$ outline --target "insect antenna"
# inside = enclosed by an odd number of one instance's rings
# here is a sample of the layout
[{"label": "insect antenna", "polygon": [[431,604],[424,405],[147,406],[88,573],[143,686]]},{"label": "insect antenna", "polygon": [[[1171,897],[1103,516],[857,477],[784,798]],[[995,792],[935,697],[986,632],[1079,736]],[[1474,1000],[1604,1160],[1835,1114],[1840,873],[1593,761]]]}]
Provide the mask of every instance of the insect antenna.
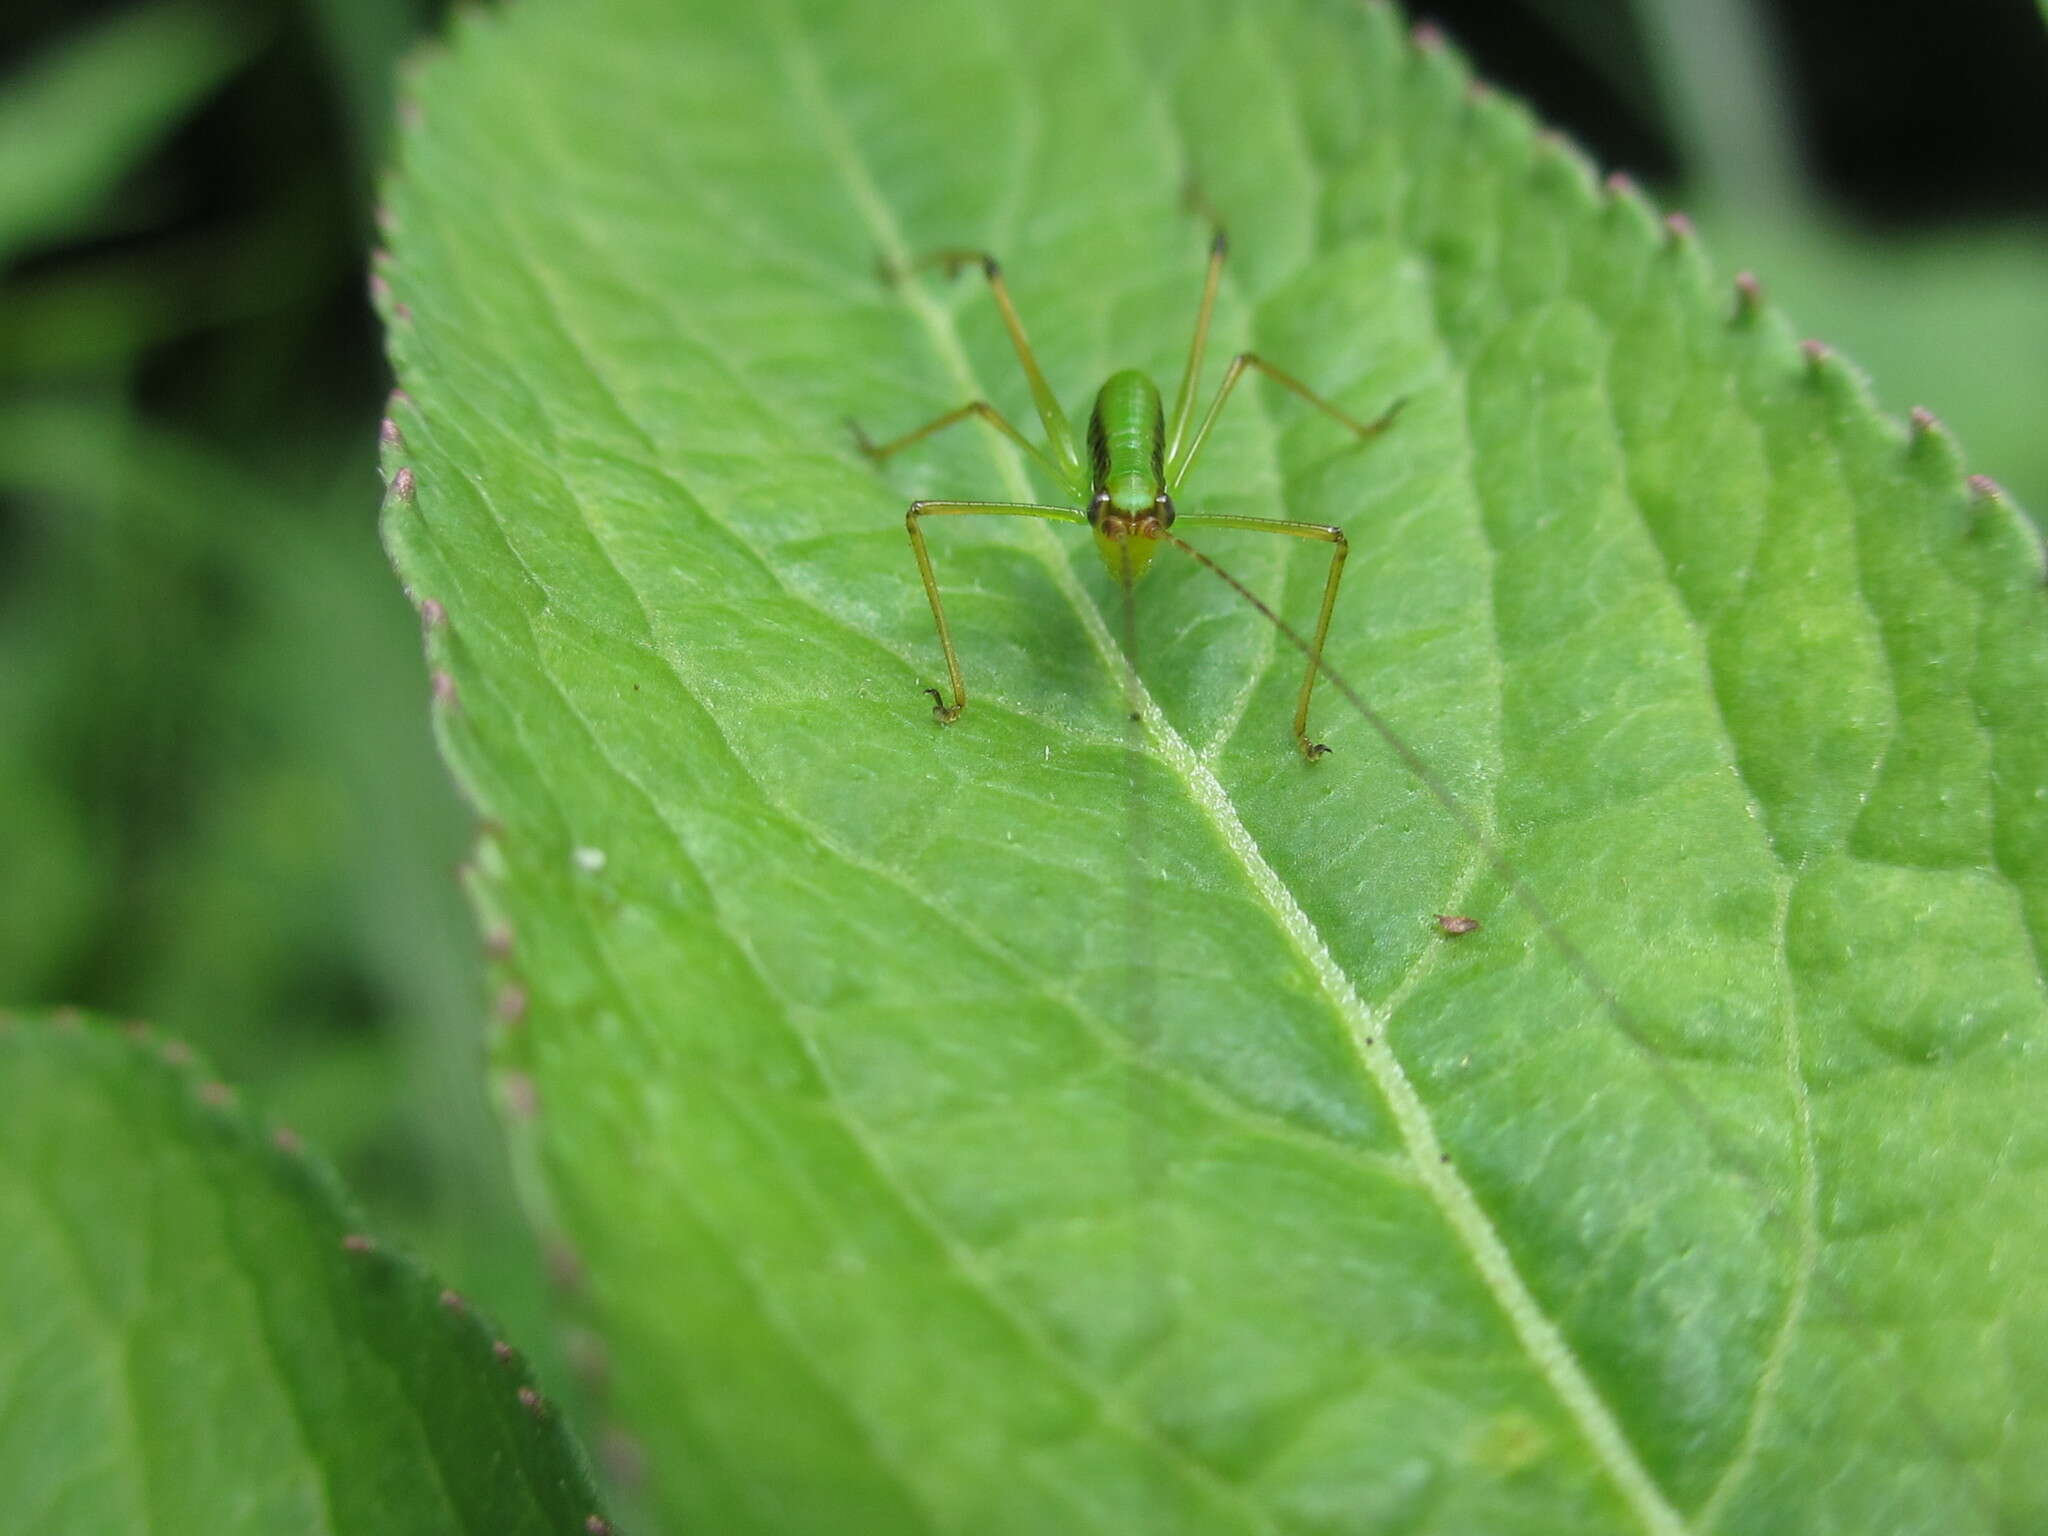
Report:
[{"label": "insect antenna", "polygon": [[[1630,1010],[1541,900],[1529,888],[1474,815],[1396,729],[1293,627],[1240,579],[1202,551],[1165,529],[1160,536],[1221,580],[1249,604],[1314,666],[1319,676],[1350,703],[1414,777],[1448,813],[1487,860],[1492,869],[1562,955],[1578,979],[1613,1018],[1631,1042],[1661,1064],[1648,1037]],[[1682,1081],[1674,1087],[1689,1094]]]},{"label": "insect antenna", "polygon": [[[1313,667],[1317,675],[1351,704],[1400,762],[1452,818],[1519,905],[1525,910],[1618,1031],[1681,1107],[1716,1163],[1757,1197],[1761,1218],[1774,1223],[1793,1219],[1787,1198],[1774,1189],[1767,1172],[1718,1130],[1703,1100],[1677,1073],[1629,1007],[1523,878],[1476,816],[1385,717],[1291,624],[1232,572],[1167,528],[1158,536],[1211,573],[1259,613]],[[1971,1498],[1995,1530],[2006,1524],[1978,1473],[1944,1429],[1910,1380],[1898,1381],[1899,1398],[1927,1445],[1959,1475]],[[1875,1320],[1826,1269],[1816,1264],[1810,1274],[1849,1325],[1874,1343],[1880,1334]],[[1126,625],[1129,629],[1129,586],[1126,580]]]}]

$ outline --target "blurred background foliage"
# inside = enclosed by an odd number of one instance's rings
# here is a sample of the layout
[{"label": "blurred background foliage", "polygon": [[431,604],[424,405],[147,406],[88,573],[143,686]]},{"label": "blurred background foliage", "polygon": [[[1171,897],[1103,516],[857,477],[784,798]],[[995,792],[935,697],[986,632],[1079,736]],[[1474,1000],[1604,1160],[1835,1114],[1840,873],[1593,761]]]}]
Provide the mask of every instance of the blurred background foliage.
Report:
[{"label": "blurred background foliage", "polygon": [[[443,19],[438,0],[16,0],[0,27],[0,815],[0,1001],[77,1004],[151,1019],[197,1044],[270,1111],[327,1147],[373,1214],[549,1359],[542,1268],[515,1210],[480,1071],[485,995],[478,945],[454,878],[470,831],[432,754],[414,623],[375,541],[374,433],[387,383],[363,287],[399,60]],[[2040,514],[2048,503],[2048,40],[2035,0],[1963,0],[1941,7],[1787,0],[1443,0],[1427,9],[1492,78],[1695,217],[1723,268],[1752,267],[1796,321],[1869,369],[1887,406],[1929,405],[1956,429],[1972,459]]]}]

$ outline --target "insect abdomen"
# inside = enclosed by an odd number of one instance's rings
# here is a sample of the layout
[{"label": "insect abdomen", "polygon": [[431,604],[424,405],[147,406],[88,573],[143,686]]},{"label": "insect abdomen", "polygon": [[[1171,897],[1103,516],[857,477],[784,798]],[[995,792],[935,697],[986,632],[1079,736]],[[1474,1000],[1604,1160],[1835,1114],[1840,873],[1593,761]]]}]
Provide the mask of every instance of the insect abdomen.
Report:
[{"label": "insect abdomen", "polygon": [[1133,369],[1113,374],[1098,393],[1088,430],[1093,492],[1107,494],[1120,511],[1139,512],[1150,508],[1163,487],[1164,422],[1161,396],[1149,378]]}]

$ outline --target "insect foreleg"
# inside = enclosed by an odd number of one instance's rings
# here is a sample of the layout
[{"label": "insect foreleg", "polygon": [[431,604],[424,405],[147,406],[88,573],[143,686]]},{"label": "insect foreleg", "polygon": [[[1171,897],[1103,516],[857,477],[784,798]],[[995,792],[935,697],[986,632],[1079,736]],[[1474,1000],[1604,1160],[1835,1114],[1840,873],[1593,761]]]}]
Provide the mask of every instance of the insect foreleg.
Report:
[{"label": "insect foreleg", "polygon": [[924,690],[934,700],[933,715],[941,724],[950,724],[962,713],[967,700],[961,671],[920,523],[922,517],[949,515],[1010,515],[1086,525],[1086,517],[1073,509],[1044,504],[952,501],[924,501],[911,504],[906,514],[906,526],[934,618],[947,669],[952,695],[950,706],[937,688]]}]

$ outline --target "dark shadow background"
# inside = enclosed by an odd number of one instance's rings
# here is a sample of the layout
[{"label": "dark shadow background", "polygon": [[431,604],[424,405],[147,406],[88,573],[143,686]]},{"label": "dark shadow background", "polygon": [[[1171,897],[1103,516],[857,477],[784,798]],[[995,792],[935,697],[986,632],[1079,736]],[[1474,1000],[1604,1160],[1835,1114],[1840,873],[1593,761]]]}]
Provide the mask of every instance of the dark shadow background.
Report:
[{"label": "dark shadow background", "polygon": [[[396,60],[442,19],[438,0],[25,0],[0,17],[7,86],[0,94],[0,1002],[88,1005],[189,1038],[261,1104],[333,1155],[370,1213],[548,1357],[542,1267],[516,1214],[479,1070],[484,999],[477,940],[452,878],[470,834],[431,748],[415,625],[376,543],[375,432],[387,381],[363,284]],[[1723,270],[1752,265],[1787,312],[1870,369],[1888,408],[1925,403],[1946,415],[1980,468],[2044,511],[2048,503],[2048,32],[2032,0],[1951,0],[1947,5],[1784,0],[1746,12],[1735,0],[1438,0],[1427,9],[1484,73],[1697,217]],[[1747,14],[1751,53],[1685,40],[1684,27]],[[1712,107],[1748,93],[1771,109],[1717,124]]]}]

